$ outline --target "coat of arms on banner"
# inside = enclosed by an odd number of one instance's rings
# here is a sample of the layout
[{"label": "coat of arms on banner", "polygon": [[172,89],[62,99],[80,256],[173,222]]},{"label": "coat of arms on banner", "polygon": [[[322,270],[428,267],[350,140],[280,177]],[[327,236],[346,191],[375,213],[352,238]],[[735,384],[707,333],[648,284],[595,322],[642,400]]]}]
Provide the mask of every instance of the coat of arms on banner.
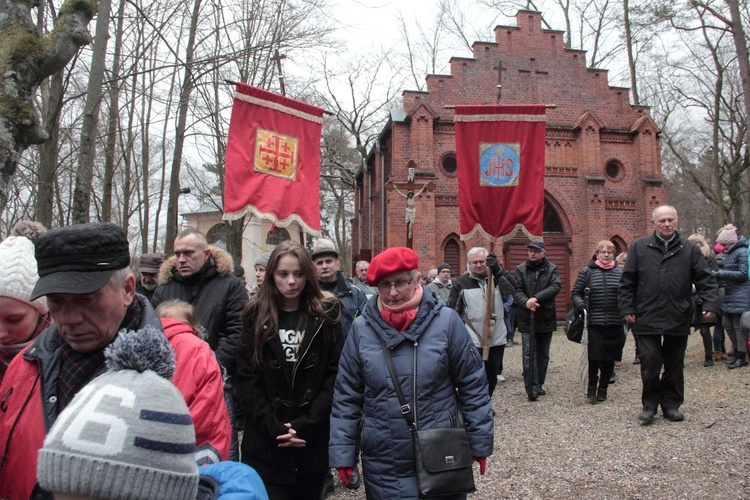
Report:
[{"label": "coat of arms on banner", "polygon": [[495,187],[511,187],[518,186],[519,178],[519,173],[521,165],[520,160],[520,143],[479,143],[479,167],[480,171],[479,182],[480,186]]},{"label": "coat of arms on banner", "polygon": [[259,128],[256,134],[256,146],[254,166],[255,171],[264,173],[289,180],[294,181],[296,176],[297,168],[297,161],[298,139],[294,137]]}]

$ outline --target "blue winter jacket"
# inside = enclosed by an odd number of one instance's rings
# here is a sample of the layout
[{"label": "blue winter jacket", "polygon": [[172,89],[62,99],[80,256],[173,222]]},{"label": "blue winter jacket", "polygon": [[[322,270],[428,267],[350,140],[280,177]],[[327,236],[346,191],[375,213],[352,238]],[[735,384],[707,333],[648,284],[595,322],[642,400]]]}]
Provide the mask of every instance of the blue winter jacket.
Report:
[{"label": "blue winter jacket", "polygon": [[418,428],[435,428],[450,427],[458,409],[457,401],[461,406],[473,457],[487,457],[493,453],[493,420],[484,365],[458,314],[446,306],[430,290],[424,289],[424,294],[416,318],[405,332],[400,333],[384,322],[377,308],[377,294],[370,299],[363,314],[355,320],[342,352],[334,391],[329,452],[330,467],[352,467],[356,462],[356,452],[361,446],[363,475],[368,499],[417,499],[417,491],[411,433],[400,411],[400,404],[388,371],[381,342],[389,349],[406,398],[411,404],[414,400],[413,379],[413,352],[417,349],[417,395],[414,407]]},{"label": "blue winter jacket", "polygon": [[724,285],[724,297],[722,303],[722,309],[723,313],[740,314],[750,309],[750,282],[748,279],[748,243],[745,237],[741,236],[736,244],[729,249],[725,258],[723,269],[715,272],[715,277],[721,281]]},{"label": "blue winter jacket", "polygon": [[213,464],[200,467],[201,479],[201,488],[205,493],[197,496],[197,500],[268,500],[268,495],[262,479],[253,468],[243,463],[228,461]]}]

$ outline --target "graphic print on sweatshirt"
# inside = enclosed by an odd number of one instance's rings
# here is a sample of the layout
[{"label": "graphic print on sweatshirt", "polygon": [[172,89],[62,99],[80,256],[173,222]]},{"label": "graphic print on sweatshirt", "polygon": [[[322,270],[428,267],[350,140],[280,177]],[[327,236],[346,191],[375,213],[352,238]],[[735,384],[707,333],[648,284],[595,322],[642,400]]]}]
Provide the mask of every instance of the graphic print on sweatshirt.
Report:
[{"label": "graphic print on sweatshirt", "polygon": [[298,351],[304,337],[305,330],[301,326],[299,319],[300,315],[296,312],[285,312],[279,315],[279,334],[285,358],[287,362],[296,363]]}]

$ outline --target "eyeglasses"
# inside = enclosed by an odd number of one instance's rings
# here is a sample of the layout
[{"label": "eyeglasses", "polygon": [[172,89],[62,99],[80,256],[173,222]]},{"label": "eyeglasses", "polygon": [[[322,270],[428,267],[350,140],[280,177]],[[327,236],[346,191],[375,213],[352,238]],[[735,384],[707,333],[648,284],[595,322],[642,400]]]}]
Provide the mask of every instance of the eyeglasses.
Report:
[{"label": "eyeglasses", "polygon": [[394,288],[400,293],[406,290],[408,286],[412,284],[415,278],[412,278],[407,281],[398,281],[394,283],[384,282],[380,282],[376,284],[378,291],[382,294],[386,294],[390,293],[391,289]]}]

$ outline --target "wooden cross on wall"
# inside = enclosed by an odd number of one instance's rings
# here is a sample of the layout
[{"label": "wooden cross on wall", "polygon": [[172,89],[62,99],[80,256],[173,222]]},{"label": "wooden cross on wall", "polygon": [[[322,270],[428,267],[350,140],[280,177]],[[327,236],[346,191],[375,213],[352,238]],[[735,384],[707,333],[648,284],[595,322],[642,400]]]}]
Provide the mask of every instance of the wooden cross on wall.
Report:
[{"label": "wooden cross on wall", "polygon": [[416,170],[416,162],[410,159],[407,163],[407,182],[394,182],[390,179],[385,186],[389,191],[395,190],[402,197],[406,199],[406,217],[407,242],[406,246],[413,249],[413,228],[416,217],[416,199],[425,191],[432,192],[435,188],[435,184],[432,180],[426,183],[421,183],[415,182]]}]

